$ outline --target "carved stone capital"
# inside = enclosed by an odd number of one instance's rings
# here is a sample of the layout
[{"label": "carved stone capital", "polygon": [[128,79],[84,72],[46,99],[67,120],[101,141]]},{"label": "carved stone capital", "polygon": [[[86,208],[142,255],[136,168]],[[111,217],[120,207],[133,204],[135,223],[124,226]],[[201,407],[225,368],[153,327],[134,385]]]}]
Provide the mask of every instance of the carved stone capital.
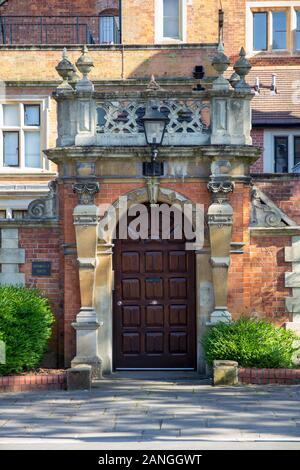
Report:
[{"label": "carved stone capital", "polygon": [[95,182],[78,182],[73,185],[73,192],[77,194],[78,196],[79,205],[93,205],[95,196],[99,191],[100,187],[99,183]]},{"label": "carved stone capital", "polygon": [[231,181],[231,179],[223,179],[215,178],[213,177],[209,182],[207,186],[210,193],[211,192],[212,193],[213,201],[218,203],[221,204],[226,201],[227,201],[229,193],[233,192],[234,188],[234,182]]}]

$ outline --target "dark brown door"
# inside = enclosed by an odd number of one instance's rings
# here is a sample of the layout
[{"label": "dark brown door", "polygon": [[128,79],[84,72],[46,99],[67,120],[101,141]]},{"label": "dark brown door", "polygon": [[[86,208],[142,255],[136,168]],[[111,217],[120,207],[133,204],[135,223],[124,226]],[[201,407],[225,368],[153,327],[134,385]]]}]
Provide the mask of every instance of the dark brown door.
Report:
[{"label": "dark brown door", "polygon": [[126,240],[115,240],[114,267],[115,275],[114,310],[114,363],[115,369],[155,369],[160,368],[181,369],[195,369],[195,345],[196,341],[195,308],[195,257],[194,252],[185,250],[185,240],[140,240],[136,241]]}]

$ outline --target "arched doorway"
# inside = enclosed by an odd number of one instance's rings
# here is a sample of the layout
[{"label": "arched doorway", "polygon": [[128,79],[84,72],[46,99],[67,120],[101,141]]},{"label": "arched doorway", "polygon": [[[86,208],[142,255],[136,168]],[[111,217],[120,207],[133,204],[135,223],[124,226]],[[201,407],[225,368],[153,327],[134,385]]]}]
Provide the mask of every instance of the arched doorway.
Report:
[{"label": "arched doorway", "polygon": [[[113,267],[115,275],[115,281],[113,301],[113,342],[114,368],[118,370],[127,369],[175,369],[194,370],[196,366],[196,316],[195,255],[194,251],[185,251],[185,239],[182,233],[180,238],[174,236],[175,231],[174,220],[171,220],[171,236],[167,240],[163,234],[162,217],[159,221],[158,237],[154,238],[150,236],[145,239],[133,240],[128,233],[128,239],[115,238],[114,245]],[[150,226],[150,206],[148,206],[149,228]],[[128,217],[128,226],[131,221]]]}]

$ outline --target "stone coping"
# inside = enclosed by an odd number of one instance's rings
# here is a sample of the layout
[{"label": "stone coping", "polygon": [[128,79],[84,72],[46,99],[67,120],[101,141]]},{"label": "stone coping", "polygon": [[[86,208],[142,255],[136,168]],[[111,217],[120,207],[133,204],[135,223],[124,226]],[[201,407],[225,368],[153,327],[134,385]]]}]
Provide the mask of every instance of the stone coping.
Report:
[{"label": "stone coping", "polygon": [[58,374],[51,374],[47,375],[43,374],[29,375],[24,375],[0,376],[0,393],[7,392],[20,392],[25,391],[48,390],[66,390],[66,373],[60,373]]},{"label": "stone coping", "polygon": [[[181,43],[179,44],[119,44],[121,45],[113,44],[89,44],[88,47],[89,51],[103,51],[150,50],[171,50],[194,49],[210,49],[214,50],[218,48],[218,43]],[[0,44],[0,50],[27,50],[31,51],[44,50],[57,50],[61,51],[66,46],[65,42],[61,44],[48,44],[36,45],[24,44],[12,45],[6,44],[7,45]],[[71,51],[82,51],[82,44],[68,44],[67,49]]]}]

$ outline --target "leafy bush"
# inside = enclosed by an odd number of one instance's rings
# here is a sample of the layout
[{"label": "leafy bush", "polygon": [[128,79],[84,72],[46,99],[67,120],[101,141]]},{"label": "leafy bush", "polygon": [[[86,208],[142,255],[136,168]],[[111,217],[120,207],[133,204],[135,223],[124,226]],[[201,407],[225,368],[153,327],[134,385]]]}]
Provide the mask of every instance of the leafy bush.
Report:
[{"label": "leafy bush", "polygon": [[[300,349],[299,344],[299,339],[294,332],[281,328],[265,320],[257,319],[242,318],[237,321],[230,323],[220,323],[210,328],[203,337],[203,346],[208,364],[212,364],[214,360],[233,360],[238,362],[240,366],[248,367],[269,368],[284,368],[293,366],[293,357],[296,351]],[[294,344],[298,339],[298,345]]]},{"label": "leafy bush", "polygon": [[51,326],[54,322],[54,318],[50,308],[49,301],[37,290],[29,289],[25,287],[11,286],[2,286],[0,289],[0,333],[6,345],[6,365],[0,365],[0,375],[12,373],[19,373],[25,370],[31,369],[39,365],[51,334]]}]

